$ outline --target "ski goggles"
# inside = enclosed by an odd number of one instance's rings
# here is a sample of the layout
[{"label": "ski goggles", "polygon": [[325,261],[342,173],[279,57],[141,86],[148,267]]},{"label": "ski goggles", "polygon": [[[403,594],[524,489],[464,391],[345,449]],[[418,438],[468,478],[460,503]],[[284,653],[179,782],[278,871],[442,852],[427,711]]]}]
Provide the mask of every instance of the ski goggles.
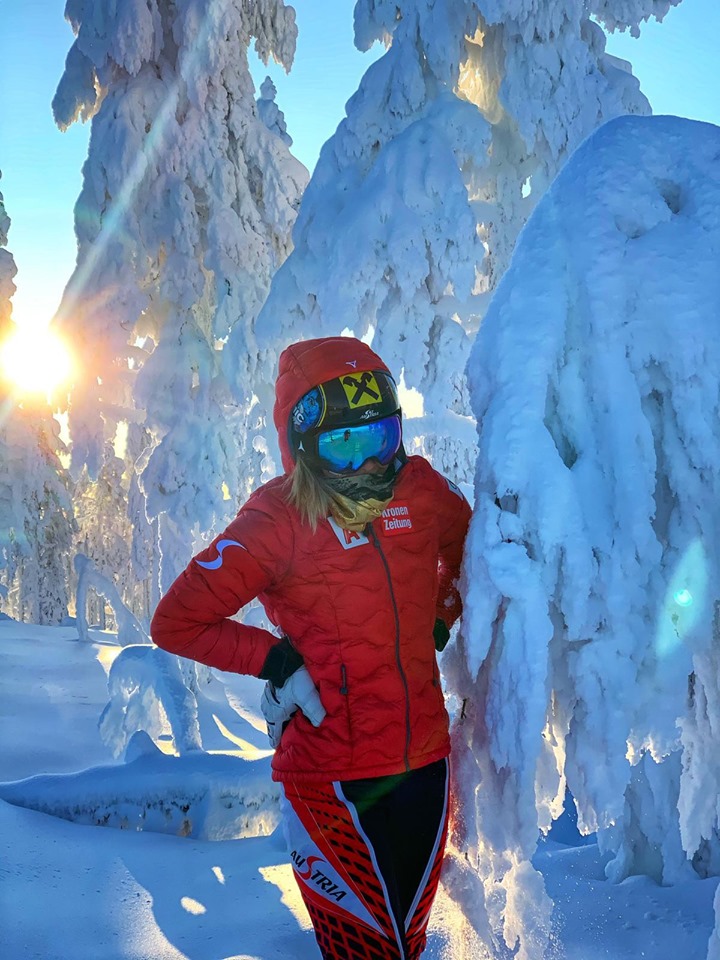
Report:
[{"label": "ski goggles", "polygon": [[337,473],[356,472],[368,459],[376,459],[383,465],[388,465],[399,449],[402,439],[401,421],[397,414],[371,423],[325,430],[317,435],[317,456],[324,468]]}]

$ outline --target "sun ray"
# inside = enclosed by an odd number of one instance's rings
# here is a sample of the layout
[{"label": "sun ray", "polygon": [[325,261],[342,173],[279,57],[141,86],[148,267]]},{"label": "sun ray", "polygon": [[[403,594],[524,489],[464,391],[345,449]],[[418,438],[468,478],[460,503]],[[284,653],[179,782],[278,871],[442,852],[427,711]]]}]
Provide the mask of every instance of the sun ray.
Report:
[{"label": "sun ray", "polygon": [[97,268],[101,265],[111,243],[121,231],[136,194],[147,174],[167,147],[165,136],[175,117],[182,84],[192,73],[200,59],[202,45],[207,42],[210,19],[206,12],[200,29],[187,49],[178,68],[181,75],[169,84],[167,94],[152,122],[152,127],[123,181],[120,189],[102,215],[102,224],[99,234],[85,252],[85,256],[66,288],[56,319],[60,324],[77,309],[77,304],[87,298],[87,292]]}]

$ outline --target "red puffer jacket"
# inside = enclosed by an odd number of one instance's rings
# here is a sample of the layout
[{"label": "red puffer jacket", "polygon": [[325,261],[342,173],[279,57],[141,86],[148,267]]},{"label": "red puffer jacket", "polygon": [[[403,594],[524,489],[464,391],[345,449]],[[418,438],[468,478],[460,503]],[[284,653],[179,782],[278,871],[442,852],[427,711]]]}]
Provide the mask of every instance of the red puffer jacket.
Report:
[{"label": "red puffer jacket", "polygon": [[[151,627],[153,641],[169,651],[224,670],[259,675],[269,650],[279,639],[268,632],[227,619],[254,597],[259,597],[271,621],[293,641],[315,683],[328,715],[317,729],[298,711],[285,731],[273,761],[274,779],[341,780],[394,774],[430,763],[449,753],[448,723],[435,655],[433,628],[437,616],[450,625],[461,613],[456,581],[471,509],[457,489],[421,457],[410,457],[399,471],[394,496],[384,515],[359,534],[345,531],[330,520],[321,521],[314,533],[284,497],[282,476],[257,489],[225,532],[191,562],[158,605]],[[347,372],[347,362],[358,370],[387,369],[370,349],[350,338],[334,338],[328,363],[328,340],[306,342],[287,349],[281,358],[275,412],[286,469],[292,465],[284,426],[296,401],[313,386]]]}]

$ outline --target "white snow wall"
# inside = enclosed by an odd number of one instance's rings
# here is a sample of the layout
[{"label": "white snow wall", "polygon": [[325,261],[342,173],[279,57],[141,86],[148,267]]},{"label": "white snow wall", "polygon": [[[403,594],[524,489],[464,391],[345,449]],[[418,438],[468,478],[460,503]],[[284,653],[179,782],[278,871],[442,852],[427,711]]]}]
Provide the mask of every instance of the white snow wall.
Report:
[{"label": "white snow wall", "polygon": [[667,883],[692,870],[701,875],[718,871],[720,663],[720,128],[678,118],[626,118],[607,123],[581,146],[552,185],[524,230],[473,346],[468,372],[479,441],[475,507],[464,565],[465,607],[461,640],[443,663],[452,691],[466,703],[466,718],[453,729],[458,813],[453,830],[454,867],[448,879],[480,927],[486,921],[482,894],[493,930],[511,945],[520,937],[520,957],[535,956],[548,932],[550,905],[529,863],[539,835],[561,811],[566,784],[575,796],[582,831],[600,830],[601,842],[618,853],[608,870],[612,879],[644,871]]}]

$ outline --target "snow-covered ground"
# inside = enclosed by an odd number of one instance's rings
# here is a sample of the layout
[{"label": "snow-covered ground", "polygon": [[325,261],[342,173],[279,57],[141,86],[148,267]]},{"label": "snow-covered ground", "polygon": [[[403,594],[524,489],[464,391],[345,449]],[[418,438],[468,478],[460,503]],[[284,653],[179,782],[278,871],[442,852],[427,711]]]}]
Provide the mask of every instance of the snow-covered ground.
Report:
[{"label": "snow-covered ground", "polygon": [[[44,628],[5,621],[0,622],[0,779],[0,872],[0,955],[5,960],[237,960],[317,960],[319,955],[286,859],[281,830],[274,830],[277,791],[269,780],[267,752],[256,708],[261,685],[247,678],[223,676],[206,704],[216,697],[216,739],[203,735],[213,752],[176,758],[156,750],[139,736],[126,763],[114,761],[97,732],[97,720],[106,700],[106,672],[119,649],[111,635],[94,631],[92,643],[78,643],[74,628]],[[553,840],[541,843],[535,859],[555,904],[556,935],[551,951],[552,960],[703,960],[712,926],[715,880],[698,880],[667,888],[639,876],[614,885],[604,879],[603,860],[596,845],[573,846]],[[432,921],[426,960],[482,960],[485,952],[465,926],[457,907],[441,892]],[[226,834],[230,824],[237,839],[197,839]],[[91,825],[94,817],[117,827]],[[557,837],[573,839],[568,825]],[[74,823],[39,808],[81,821]]]}]

